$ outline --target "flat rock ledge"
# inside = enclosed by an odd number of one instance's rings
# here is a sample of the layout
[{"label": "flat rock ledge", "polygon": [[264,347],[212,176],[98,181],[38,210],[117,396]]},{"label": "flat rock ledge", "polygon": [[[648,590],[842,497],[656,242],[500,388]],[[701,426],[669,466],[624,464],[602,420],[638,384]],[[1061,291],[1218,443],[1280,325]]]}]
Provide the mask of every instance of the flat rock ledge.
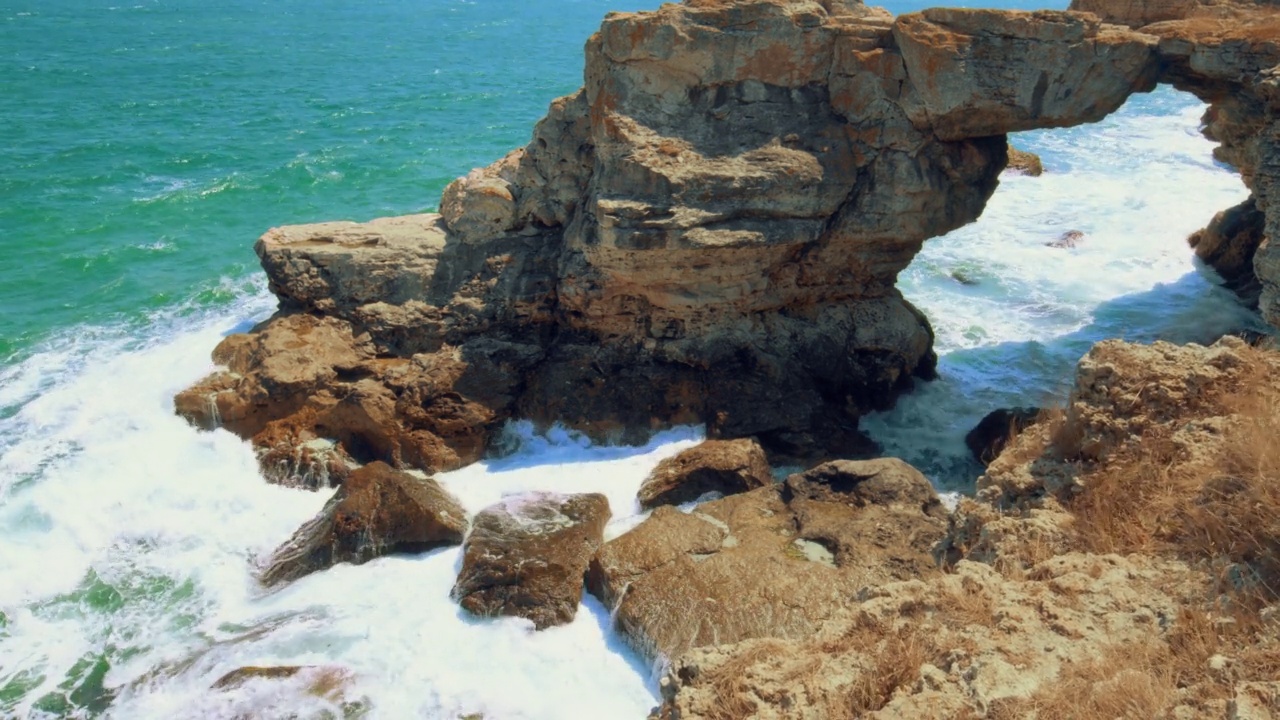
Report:
[{"label": "flat rock ledge", "polygon": [[728,495],[743,492],[770,485],[774,482],[772,472],[762,447],[753,439],[746,438],[734,440],[709,440],[660,462],[644,481],[638,493],[638,499],[642,509],[651,509],[660,505],[675,505],[696,500],[706,493],[713,492]]},{"label": "flat rock ledge", "polygon": [[892,458],[867,461],[835,461],[789,477],[787,481],[699,505],[692,513],[661,505],[638,527],[604,545],[592,560],[587,577],[588,590],[613,612],[617,628],[634,648],[650,659],[676,657],[689,649],[759,637],[803,637],[855,601],[858,590],[867,584],[932,576],[938,572],[931,550],[946,532],[945,512],[929,482],[911,466]]},{"label": "flat rock ledge", "polygon": [[264,564],[259,580],[267,587],[275,587],[343,562],[358,564],[389,554],[420,553],[439,547],[461,544],[467,529],[466,513],[456,500],[431,479],[422,479],[392,468],[385,463],[377,462],[354,470],[316,517],[299,528],[290,539],[274,551]]},{"label": "flat rock ledge", "polygon": [[582,596],[584,572],[590,559],[602,543],[604,528],[611,516],[607,498],[600,494],[559,495],[548,492],[510,497],[478,513],[464,545],[462,566],[451,594],[465,610],[481,617],[512,616],[530,619],[538,630],[573,621]]}]

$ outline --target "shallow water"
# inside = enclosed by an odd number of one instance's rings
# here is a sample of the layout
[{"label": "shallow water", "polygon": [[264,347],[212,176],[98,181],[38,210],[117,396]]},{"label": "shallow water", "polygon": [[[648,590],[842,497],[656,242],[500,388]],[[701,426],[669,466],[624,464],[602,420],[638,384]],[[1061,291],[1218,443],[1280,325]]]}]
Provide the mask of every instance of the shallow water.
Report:
[{"label": "shallow water", "polygon": [[[246,710],[320,717],[337,706],[297,683],[212,694],[208,687],[225,672],[247,664],[338,664],[356,674],[349,699],[364,699],[375,717],[452,718],[477,711],[493,718],[640,717],[656,702],[651,672],[617,643],[602,607],[588,599],[572,625],[535,634],[523,620],[471,620],[448,599],[459,550],[333,568],[264,597],[250,577],[254,563],[321,507],[327,497],[263,484],[248,445],[224,432],[197,433],[172,415],[172,394],[211,369],[207,354],[222,334],[244,330],[275,307],[250,251],[252,239],[270,225],[346,217],[357,219],[430,209],[447,180],[522,143],[550,99],[580,84],[582,42],[613,2],[574,0],[551,3],[381,1],[356,8],[336,1],[126,2],[0,2],[0,97],[23,99],[0,112],[0,161],[0,241],[10,262],[0,265],[0,606],[0,717],[228,718]],[[960,441],[964,431],[992,407],[1043,402],[1061,393],[1074,363],[1093,341],[1106,337],[1207,341],[1257,320],[1194,271],[1185,235],[1246,195],[1238,177],[1215,165],[1197,129],[1202,105],[1168,88],[1134,100],[1096,126],[1017,135],[1014,143],[1042,155],[1048,172],[1041,178],[1006,177],[980,222],[928,243],[899,285],[934,321],[942,377],[864,424],[889,450],[920,466],[942,487],[963,488],[977,474]],[[696,428],[664,432],[642,448],[595,447],[567,432],[539,438],[518,424],[519,452],[441,477],[471,511],[520,490],[601,491],[611,499],[613,536],[640,520],[634,490],[654,463],[698,441]],[[1085,233],[1077,249],[1045,247],[1067,229]]]}]

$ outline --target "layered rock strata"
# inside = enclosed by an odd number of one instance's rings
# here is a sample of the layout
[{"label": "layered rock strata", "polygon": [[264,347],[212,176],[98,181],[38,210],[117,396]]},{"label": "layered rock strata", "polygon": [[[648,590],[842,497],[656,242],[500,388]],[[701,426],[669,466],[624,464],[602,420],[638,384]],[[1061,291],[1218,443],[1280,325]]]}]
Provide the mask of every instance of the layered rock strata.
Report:
[{"label": "layered rock strata", "polygon": [[[930,325],[893,286],[923,241],[977,218],[1006,162],[1006,132],[1096,121],[1163,77],[1217,101],[1225,120],[1210,126],[1236,156],[1259,127],[1231,94],[1267,61],[1270,45],[1249,43],[1234,61],[1223,55],[1236,35],[1173,27],[1158,35],[1100,22],[1088,13],[933,9],[896,18],[849,0],[701,0],[643,13],[612,13],[586,45],[585,88],[553,103],[528,145],[448,186],[437,215],[283,228],[266,233],[256,247],[282,310],[257,330],[224,340],[214,358],[228,367],[178,396],[178,411],[205,427],[220,425],[255,441],[273,478],[312,485],[338,481],[352,466],[374,460],[438,471],[479,458],[495,428],[512,416],[563,422],[604,437],[631,438],[672,423],[705,423],[712,437],[757,437],[770,453],[788,456],[856,455],[873,449],[856,428],[860,414],[887,406],[916,379],[933,377]],[[337,443],[313,453],[323,438]]]}]

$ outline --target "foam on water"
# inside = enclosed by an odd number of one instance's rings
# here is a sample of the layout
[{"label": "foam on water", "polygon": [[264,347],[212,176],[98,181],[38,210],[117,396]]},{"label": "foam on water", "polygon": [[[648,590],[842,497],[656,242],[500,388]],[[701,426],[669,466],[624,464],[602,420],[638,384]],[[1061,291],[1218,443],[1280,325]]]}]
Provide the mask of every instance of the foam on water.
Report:
[{"label": "foam on water", "polygon": [[[330,569],[266,596],[250,577],[255,563],[321,508],[328,496],[264,484],[249,446],[226,432],[198,433],[173,414],[171,395],[209,370],[208,352],[221,335],[271,311],[271,298],[260,288],[218,314],[159,317],[141,338],[122,328],[70,334],[4,372],[0,392],[10,416],[0,421],[0,578],[0,716],[60,716],[101,711],[127,718],[233,717],[240,713],[298,712],[306,718],[334,709],[330,700],[308,694],[305,683],[271,688],[256,682],[226,693],[211,693],[210,685],[228,671],[247,665],[340,665],[356,675],[350,695],[369,699],[377,717],[449,717],[478,712],[492,718],[640,717],[655,703],[650,672],[608,632],[609,615],[590,597],[572,624],[534,634],[531,623],[520,620],[476,620],[448,597],[460,560],[459,549]],[[580,435],[557,429],[543,436],[523,422],[508,430],[512,454],[439,477],[471,513],[512,494],[531,490],[606,493],[615,516],[611,535],[640,521],[635,495],[641,480],[660,459],[698,442],[701,432],[686,428],[659,434],[646,447],[594,447]]]},{"label": "foam on water", "polygon": [[[458,549],[335,567],[267,595],[251,580],[254,564],[320,508],[328,496],[264,484],[249,446],[225,432],[197,433],[172,413],[172,394],[209,370],[208,352],[222,335],[270,312],[273,302],[259,281],[200,292],[189,304],[152,314],[148,322],[79,327],[7,361],[0,371],[0,673],[0,716],[233,717],[239,714],[318,716],[336,708],[301,682],[212,693],[209,686],[224,673],[245,665],[339,665],[355,675],[348,697],[367,698],[374,717],[452,718],[475,712],[491,718],[641,717],[655,702],[651,672],[620,645],[602,608],[588,597],[573,624],[536,633],[526,621],[472,619],[448,597],[461,557]],[[1253,321],[1232,299],[1193,272],[1184,236],[1245,196],[1238,178],[1209,161],[1210,145],[1194,132],[1200,105],[1162,90],[1093,127],[1022,135],[1017,142],[1043,156],[1049,172],[1042,178],[1006,177],[981,221],[927,245],[900,285],[935,323],[943,377],[865,424],[888,447],[947,484],[973,480],[960,438],[973,421],[992,407],[1038,401],[1060,391],[1076,359],[1098,338],[1202,340]],[[440,477],[471,513],[520,491],[604,492],[615,516],[607,531],[614,537],[642,519],[634,496],[641,480],[657,462],[700,440],[700,431],[686,428],[660,434],[642,448],[598,447],[563,429],[538,436],[527,423],[509,428],[511,453]],[[1074,249],[1045,247],[1067,229],[1084,231],[1085,243]],[[962,285],[951,277],[958,270],[977,285]]]},{"label": "foam on water", "polygon": [[[1006,174],[979,221],[927,244],[898,282],[905,295],[929,317],[937,334],[940,380],[923,385],[892,411],[865,418],[863,426],[892,453],[917,465],[942,486],[964,487],[980,472],[962,442],[963,434],[989,410],[1014,405],[1053,402],[1065,392],[1074,364],[1093,342],[1115,336],[1137,341],[1211,342],[1226,331],[1261,328],[1256,317],[1193,268],[1193,253],[1184,239],[1218,212],[1243,200],[1248,194],[1237,174],[1212,162],[1212,144],[1197,132],[1205,105],[1168,87],[1137,97],[1100,123],[1063,130],[1022,133],[1011,138],[1019,147],[1041,154],[1047,172],[1039,178]],[[1073,229],[1084,234],[1075,248],[1048,246]]]}]

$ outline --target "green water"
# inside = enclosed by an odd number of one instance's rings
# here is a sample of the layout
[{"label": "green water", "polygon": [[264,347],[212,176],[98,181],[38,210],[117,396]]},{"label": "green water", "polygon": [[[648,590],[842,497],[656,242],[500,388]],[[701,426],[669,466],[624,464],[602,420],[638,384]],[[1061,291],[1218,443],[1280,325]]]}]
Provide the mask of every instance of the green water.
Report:
[{"label": "green water", "polygon": [[607,10],[646,5],[619,0],[479,1],[228,0],[224,2],[107,0],[4,1],[0,3],[0,224],[0,360],[22,352],[58,328],[146,318],[146,311],[192,299],[201,304],[225,303],[235,291],[235,282],[257,271],[251,241],[272,225],[330,219],[359,219],[433,209],[446,182],[524,143],[550,100],[581,85],[582,45]]}]

